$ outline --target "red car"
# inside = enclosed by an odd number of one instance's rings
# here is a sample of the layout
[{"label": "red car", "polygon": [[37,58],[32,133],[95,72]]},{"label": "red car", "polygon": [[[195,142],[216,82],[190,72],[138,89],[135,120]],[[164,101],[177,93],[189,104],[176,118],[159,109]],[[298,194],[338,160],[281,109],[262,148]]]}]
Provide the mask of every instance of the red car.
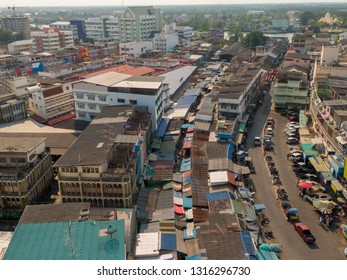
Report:
[{"label": "red car", "polygon": [[301,223],[295,223],[294,226],[295,229],[306,243],[314,243],[316,240],[312,233],[311,234],[310,230],[305,224]]}]

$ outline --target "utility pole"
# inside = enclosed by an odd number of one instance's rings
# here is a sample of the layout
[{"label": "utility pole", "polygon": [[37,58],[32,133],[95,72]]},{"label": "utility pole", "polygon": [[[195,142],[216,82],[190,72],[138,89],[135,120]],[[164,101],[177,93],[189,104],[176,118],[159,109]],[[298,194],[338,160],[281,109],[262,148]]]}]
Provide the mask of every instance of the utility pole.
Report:
[{"label": "utility pole", "polygon": [[262,227],[263,215],[263,211],[261,211],[259,215],[259,226],[257,240],[257,248],[259,248],[260,244],[259,244],[261,232],[262,232]]}]

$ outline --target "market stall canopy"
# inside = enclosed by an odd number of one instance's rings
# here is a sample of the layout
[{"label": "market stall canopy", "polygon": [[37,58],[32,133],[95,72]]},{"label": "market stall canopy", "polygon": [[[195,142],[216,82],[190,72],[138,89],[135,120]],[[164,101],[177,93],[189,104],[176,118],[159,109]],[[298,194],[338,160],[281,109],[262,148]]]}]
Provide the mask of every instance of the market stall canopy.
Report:
[{"label": "market stall canopy", "polygon": [[208,162],[208,166],[210,173],[211,171],[224,170],[228,170],[231,172],[238,174],[244,174],[242,175],[250,174],[250,171],[248,167],[246,166],[237,165],[230,160],[226,158],[220,158],[218,159],[209,159]]},{"label": "market stall canopy", "polygon": [[317,209],[321,209],[330,208],[335,205],[334,204],[332,201],[322,200],[314,200],[313,202],[313,206]]}]

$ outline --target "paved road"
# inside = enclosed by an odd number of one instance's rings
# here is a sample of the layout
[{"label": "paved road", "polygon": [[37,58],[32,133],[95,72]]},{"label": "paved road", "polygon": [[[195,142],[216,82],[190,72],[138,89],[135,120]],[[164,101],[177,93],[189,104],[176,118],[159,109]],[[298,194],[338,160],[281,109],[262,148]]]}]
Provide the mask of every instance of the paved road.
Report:
[{"label": "paved road", "polygon": [[[296,260],[313,259],[345,259],[343,251],[347,244],[340,231],[336,232],[326,231],[318,224],[319,217],[310,204],[299,198],[299,192],[296,187],[297,179],[291,168],[290,162],[286,158],[289,148],[285,142],[285,136],[283,132],[287,120],[283,117],[271,110],[271,97],[267,95],[262,106],[257,111],[254,124],[248,131],[247,147],[252,158],[255,167],[256,173],[251,175],[256,190],[256,194],[255,198],[257,203],[264,203],[266,207],[265,213],[271,221],[266,227],[274,232],[275,238],[272,242],[283,244],[284,251],[281,255],[282,259]],[[273,138],[275,145],[275,154],[270,153],[274,159],[280,175],[283,185],[286,189],[292,206],[299,208],[300,220],[310,227],[317,240],[316,244],[312,245],[307,245],[294,229],[292,224],[286,221],[280,207],[277,202],[267,167],[265,163],[263,151],[261,147],[254,147],[253,142],[254,137],[261,135],[266,119],[269,115],[275,118],[275,134]]]}]

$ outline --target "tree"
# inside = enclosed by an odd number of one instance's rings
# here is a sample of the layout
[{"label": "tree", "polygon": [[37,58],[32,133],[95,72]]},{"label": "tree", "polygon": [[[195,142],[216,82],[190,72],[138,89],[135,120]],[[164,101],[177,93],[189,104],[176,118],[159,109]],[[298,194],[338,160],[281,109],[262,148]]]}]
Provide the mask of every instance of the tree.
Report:
[{"label": "tree", "polygon": [[243,36],[242,42],[244,46],[249,48],[252,49],[259,45],[264,45],[266,41],[266,36],[264,36],[263,32],[259,31],[253,31],[249,33],[244,37]]},{"label": "tree", "polygon": [[312,12],[308,11],[304,11],[301,15],[300,20],[302,25],[308,25],[309,21],[312,20],[316,21],[316,17]]},{"label": "tree", "polygon": [[0,43],[3,44],[7,44],[13,41],[13,35],[11,30],[5,29],[0,29]]}]

